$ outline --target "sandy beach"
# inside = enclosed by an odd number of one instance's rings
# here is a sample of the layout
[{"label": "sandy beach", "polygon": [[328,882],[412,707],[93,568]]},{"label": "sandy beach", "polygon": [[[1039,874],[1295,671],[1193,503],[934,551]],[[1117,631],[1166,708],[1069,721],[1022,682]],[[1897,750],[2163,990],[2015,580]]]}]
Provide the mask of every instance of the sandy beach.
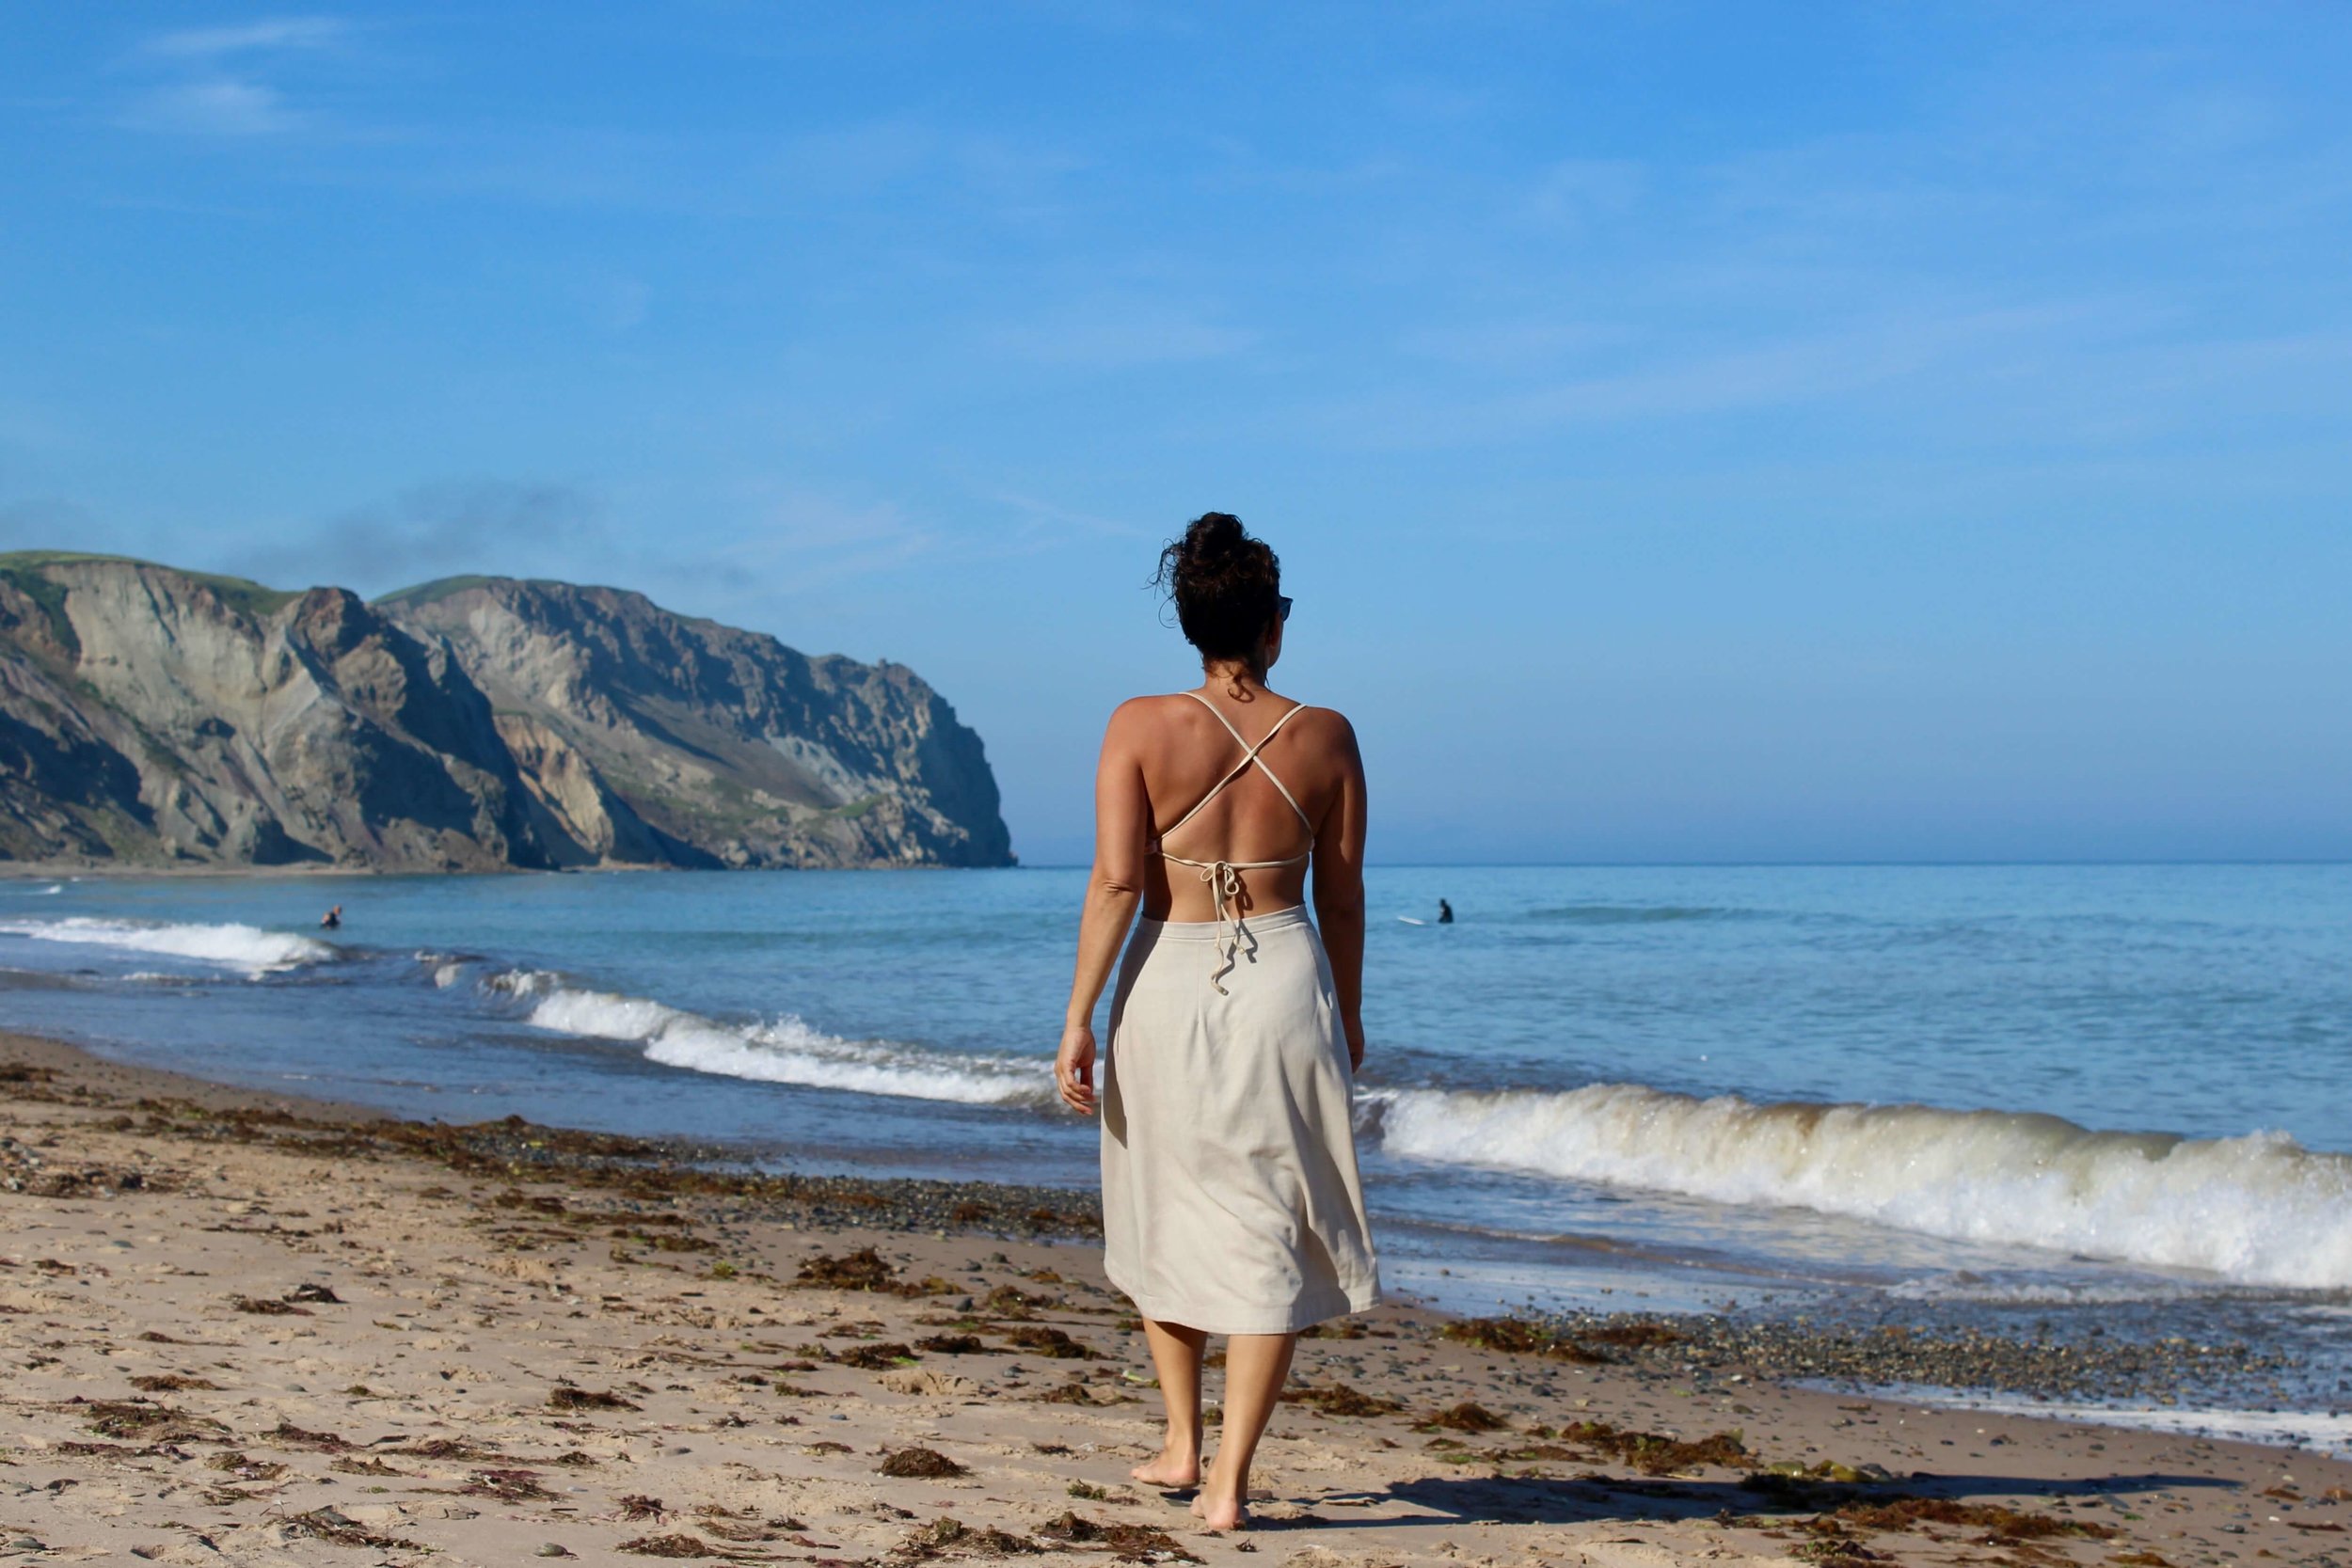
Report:
[{"label": "sandy beach", "polygon": [[1126,1303],[1101,1280],[1083,1195],[945,1183],[729,1176],[650,1145],[504,1123],[465,1130],[422,1125],[107,1064],[54,1042],[0,1035],[0,1338],[9,1365],[0,1438],[0,1557],[204,1563],[510,1563],[532,1558],[901,1563],[959,1558],[1216,1561],[1259,1552],[1308,1568],[1414,1562],[1652,1564],[1677,1559],[2137,1565],[2345,1560],[2352,1465],[2284,1449],[1910,1405],[1784,1386],[1719,1357],[1681,1361],[1670,1329],[1522,1338],[1394,1306],[1303,1342],[1290,1403],[1263,1449],[1255,1530],[1202,1533],[1183,1503],[1125,1481],[1156,1442],[1147,1356]]}]

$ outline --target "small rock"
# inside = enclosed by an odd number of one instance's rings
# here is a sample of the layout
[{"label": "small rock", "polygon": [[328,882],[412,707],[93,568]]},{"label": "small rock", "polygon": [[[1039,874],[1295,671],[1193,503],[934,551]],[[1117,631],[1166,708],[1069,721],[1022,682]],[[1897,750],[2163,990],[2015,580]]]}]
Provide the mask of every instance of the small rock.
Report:
[{"label": "small rock", "polygon": [[575,1555],[560,1544],[549,1542],[542,1544],[537,1548],[534,1555],[540,1558],[569,1558]]}]

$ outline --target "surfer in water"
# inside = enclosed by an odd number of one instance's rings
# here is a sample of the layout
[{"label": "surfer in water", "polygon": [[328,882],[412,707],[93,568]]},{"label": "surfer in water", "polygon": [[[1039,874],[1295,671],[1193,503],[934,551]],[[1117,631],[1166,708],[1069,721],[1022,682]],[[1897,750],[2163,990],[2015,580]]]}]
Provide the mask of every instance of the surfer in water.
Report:
[{"label": "surfer in water", "polygon": [[1438,903],[1438,924],[1452,924],[1454,920],[1454,912],[1449,901],[1441,897]]},{"label": "surfer in water", "polygon": [[332,930],[339,929],[342,924],[342,906],[336,905],[323,915],[319,924],[321,928]]}]

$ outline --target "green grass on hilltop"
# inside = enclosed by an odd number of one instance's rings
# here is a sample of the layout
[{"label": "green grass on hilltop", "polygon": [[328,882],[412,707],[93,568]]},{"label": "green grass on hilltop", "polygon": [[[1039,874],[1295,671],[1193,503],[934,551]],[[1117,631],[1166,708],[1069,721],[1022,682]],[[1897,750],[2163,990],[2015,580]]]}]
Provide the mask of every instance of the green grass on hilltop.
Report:
[{"label": "green grass on hilltop", "polygon": [[55,586],[40,572],[46,566],[88,563],[124,564],[164,571],[203,584],[242,613],[258,616],[269,615],[301,595],[296,592],[275,589],[242,578],[195,571],[140,559],[93,552],[48,550],[0,551],[0,572],[46,607],[45,592],[55,592]]},{"label": "green grass on hilltop", "polygon": [[35,568],[47,565],[85,562],[105,562],[152,566],[161,564],[135,558],[94,552],[56,550],[19,550],[0,553],[0,568]]},{"label": "green grass on hilltop", "polygon": [[421,607],[463,592],[510,582],[534,588],[566,590],[584,593],[603,592],[640,597],[644,596],[632,590],[545,578],[517,578],[500,575],[460,575],[437,578],[388,593],[369,601],[379,609],[397,605]]},{"label": "green grass on hilltop", "polygon": [[485,587],[504,579],[495,576],[478,575],[457,575],[435,579],[403,588],[375,597],[371,603],[378,608],[398,605],[422,606],[468,590]]}]

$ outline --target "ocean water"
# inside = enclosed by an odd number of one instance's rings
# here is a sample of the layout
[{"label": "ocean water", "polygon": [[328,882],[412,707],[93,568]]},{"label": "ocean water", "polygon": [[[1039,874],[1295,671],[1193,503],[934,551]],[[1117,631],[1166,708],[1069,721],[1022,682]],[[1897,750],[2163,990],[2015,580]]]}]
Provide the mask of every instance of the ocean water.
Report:
[{"label": "ocean water", "polygon": [[[2352,866],[1388,868],[1374,872],[1359,1131],[1391,1280],[1449,1305],[1901,1311],[1917,1318],[2244,1339],[2296,1355],[2294,1376],[2210,1398],[2291,1421],[2352,1404]],[[997,872],[635,874],[478,878],[0,881],[0,1021],[140,1062],[460,1120],[518,1113],[555,1123],[728,1140],[773,1165],[1092,1182],[1093,1131],[1054,1105],[1049,1080],[1083,873],[1028,868]],[[343,930],[314,928],[330,903],[345,906]]]}]

